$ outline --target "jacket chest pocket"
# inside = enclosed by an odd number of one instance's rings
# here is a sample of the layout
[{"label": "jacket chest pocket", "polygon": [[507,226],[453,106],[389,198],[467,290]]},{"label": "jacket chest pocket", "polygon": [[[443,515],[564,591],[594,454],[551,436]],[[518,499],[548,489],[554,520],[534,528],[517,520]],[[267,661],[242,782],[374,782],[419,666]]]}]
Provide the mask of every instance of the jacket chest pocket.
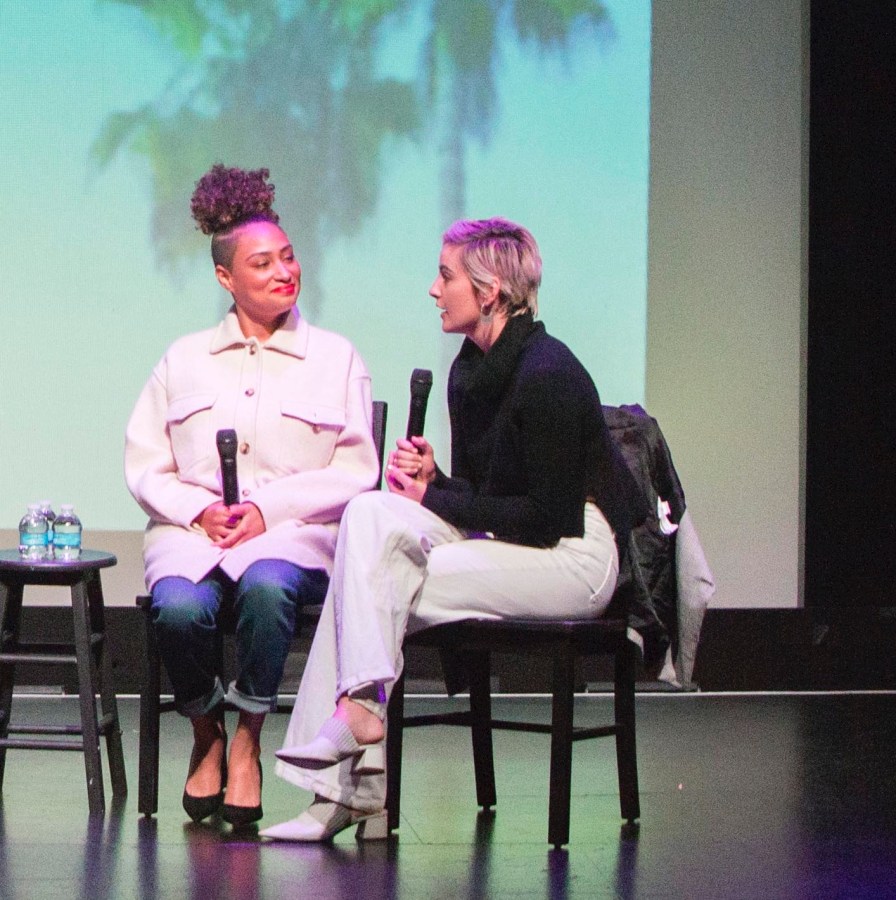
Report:
[{"label": "jacket chest pocket", "polygon": [[170,401],[167,411],[167,422],[173,455],[178,473],[182,476],[188,475],[193,469],[214,454],[216,445],[213,430],[212,408],[216,399],[216,394],[204,392],[180,396]]},{"label": "jacket chest pocket", "polygon": [[283,473],[298,472],[325,467],[331,460],[339,437],[346,424],[346,414],[343,408],[286,398],[281,403],[279,454],[279,467]]}]

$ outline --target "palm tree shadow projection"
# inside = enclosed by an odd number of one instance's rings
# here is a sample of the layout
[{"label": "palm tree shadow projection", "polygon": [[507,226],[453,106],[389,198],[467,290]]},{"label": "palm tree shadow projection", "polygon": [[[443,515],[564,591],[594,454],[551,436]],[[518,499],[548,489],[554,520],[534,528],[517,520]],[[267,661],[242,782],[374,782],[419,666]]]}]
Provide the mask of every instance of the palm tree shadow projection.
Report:
[{"label": "palm tree shadow projection", "polygon": [[314,320],[323,301],[319,278],[328,242],[355,234],[376,206],[382,148],[389,137],[413,134],[419,117],[414,86],[373,73],[378,36],[389,16],[407,6],[407,0],[331,0],[327,2],[293,2],[273,0],[104,0],[114,5],[135,7],[170,41],[182,60],[178,74],[157,99],[139,109],[111,114],[92,147],[93,158],[102,168],[119,152],[129,151],[144,157],[150,166],[153,193],[152,238],[160,264],[173,272],[198,253],[208,254],[207,242],[192,225],[187,201],[199,176],[214,162],[271,169],[279,186],[276,207],[289,231],[295,234],[303,265],[303,311]]},{"label": "palm tree shadow projection", "polygon": [[[511,40],[540,52],[567,52],[574,37],[610,35],[611,26],[607,9],[597,0],[462,0],[436,0],[431,5],[430,29],[425,38],[420,78],[429,108],[437,112],[432,117],[441,165],[441,215],[446,226],[465,216],[467,198],[466,149],[473,139],[483,146],[488,144],[498,111],[496,73],[504,43]],[[518,135],[522,142],[530,135]]]},{"label": "palm tree shadow projection", "polygon": [[[430,113],[426,119],[433,123],[431,137],[438,147],[440,166],[440,216],[445,227],[467,215],[467,149],[472,141],[487,147],[498,112],[496,74],[502,51],[502,43],[512,40],[540,52],[567,52],[574,39],[612,35],[612,27],[605,5],[595,0],[435,0],[431,5],[430,28],[425,40],[419,82]],[[444,381],[460,342],[446,340],[442,342],[439,366]],[[450,444],[446,433],[433,436],[442,447]],[[520,134],[517,138],[522,144],[532,136]]]},{"label": "palm tree shadow projection", "polygon": [[[102,166],[124,150],[144,156],[150,166],[154,196],[152,237],[162,266],[173,270],[208,247],[189,219],[187,202],[197,178],[215,161],[250,167],[267,166],[283,184],[277,194],[277,207],[288,229],[296,234],[303,263],[303,309],[313,320],[324,302],[319,278],[328,242],[356,234],[376,206],[384,147],[390,136],[414,138],[436,146],[441,190],[438,213],[444,227],[467,214],[467,149],[472,140],[487,146],[498,112],[496,73],[504,42],[512,40],[541,52],[568,52],[574,38],[611,34],[608,12],[599,0],[181,0],[103,0],[109,4],[134,7],[170,41],[183,60],[179,74],[153,102],[137,110],[111,114],[93,146],[93,158]],[[376,55],[391,26],[400,24],[402,15],[424,12],[426,25],[409,53],[420,60],[414,83],[376,75]],[[443,384],[457,344],[444,340],[440,371]],[[433,437],[447,447],[444,434]]]}]

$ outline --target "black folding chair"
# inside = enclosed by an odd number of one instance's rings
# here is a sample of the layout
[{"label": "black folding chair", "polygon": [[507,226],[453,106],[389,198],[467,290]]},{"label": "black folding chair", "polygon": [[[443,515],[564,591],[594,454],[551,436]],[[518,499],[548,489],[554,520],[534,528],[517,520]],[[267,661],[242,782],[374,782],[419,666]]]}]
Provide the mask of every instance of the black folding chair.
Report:
[{"label": "black folding chair", "polygon": [[[640,815],[636,748],[635,685],[640,649],[628,638],[626,615],[583,621],[550,621],[526,619],[483,620],[472,619],[436,626],[406,637],[405,647],[417,646],[434,648],[461,661],[469,682],[469,710],[406,717],[404,709],[404,676],[394,684],[388,709],[387,774],[387,804],[389,829],[399,827],[403,728],[437,724],[469,726],[471,730],[477,802],[482,808],[491,808],[496,802],[492,729],[500,729],[551,734],[548,841],[557,848],[569,842],[572,756],[572,743],[589,738],[614,736],[622,818],[632,824]],[[546,656],[552,664],[552,716],[550,724],[502,720],[491,717],[490,658],[493,652]],[[614,659],[614,717],[612,722],[595,728],[574,726],[574,699],[576,664],[579,657],[608,655]],[[612,608],[624,606],[616,597]]]}]

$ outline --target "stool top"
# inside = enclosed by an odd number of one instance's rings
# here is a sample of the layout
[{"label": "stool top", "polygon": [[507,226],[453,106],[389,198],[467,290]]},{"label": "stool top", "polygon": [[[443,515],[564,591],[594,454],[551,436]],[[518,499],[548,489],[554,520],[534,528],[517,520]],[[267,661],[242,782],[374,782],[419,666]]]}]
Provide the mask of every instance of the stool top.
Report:
[{"label": "stool top", "polygon": [[117,565],[117,556],[106,552],[84,549],[78,560],[43,560],[23,559],[17,549],[2,549],[0,553],[0,574],[13,575],[32,575],[38,579],[45,575],[86,572]]}]

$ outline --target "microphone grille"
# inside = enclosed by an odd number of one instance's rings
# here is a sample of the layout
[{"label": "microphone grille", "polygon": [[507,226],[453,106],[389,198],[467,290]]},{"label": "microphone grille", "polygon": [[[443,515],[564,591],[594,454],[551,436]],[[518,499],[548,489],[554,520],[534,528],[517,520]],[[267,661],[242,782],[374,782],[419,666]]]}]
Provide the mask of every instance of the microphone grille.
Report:
[{"label": "microphone grille", "polygon": [[428,398],[432,385],[433,378],[431,370],[421,369],[414,369],[410,381],[410,391],[412,398],[420,398],[424,400]]},{"label": "microphone grille", "polygon": [[237,438],[236,433],[234,429],[222,429],[217,431],[216,436],[216,443],[219,450],[224,449],[228,449],[236,446]]}]

